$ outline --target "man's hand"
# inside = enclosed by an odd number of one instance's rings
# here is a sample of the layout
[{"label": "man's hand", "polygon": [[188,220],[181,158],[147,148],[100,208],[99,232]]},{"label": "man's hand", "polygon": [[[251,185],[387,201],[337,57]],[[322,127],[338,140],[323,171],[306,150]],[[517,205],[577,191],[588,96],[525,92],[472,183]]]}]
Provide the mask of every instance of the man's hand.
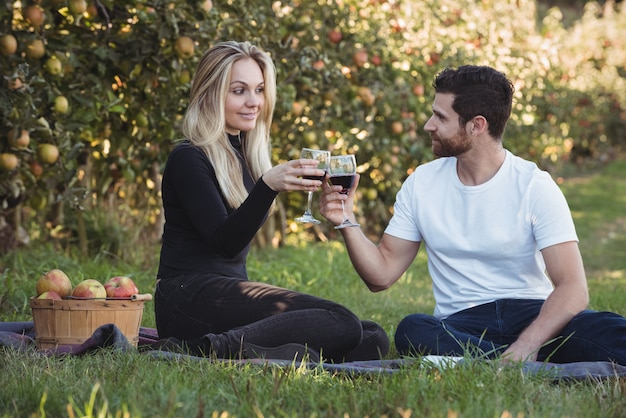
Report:
[{"label": "man's hand", "polygon": [[353,186],[347,195],[340,193],[342,186],[333,185],[326,181],[326,178],[322,183],[322,192],[319,201],[319,205],[320,213],[331,222],[336,225],[342,224],[343,218],[342,206],[341,201],[344,200],[345,212],[348,218],[354,221],[353,207],[354,195],[359,182],[360,176],[356,174]]},{"label": "man's hand", "polygon": [[538,347],[531,345],[527,345],[523,343],[518,340],[511,345],[501,356],[502,359],[506,361],[516,362],[519,361],[536,361],[538,353],[540,347]]}]

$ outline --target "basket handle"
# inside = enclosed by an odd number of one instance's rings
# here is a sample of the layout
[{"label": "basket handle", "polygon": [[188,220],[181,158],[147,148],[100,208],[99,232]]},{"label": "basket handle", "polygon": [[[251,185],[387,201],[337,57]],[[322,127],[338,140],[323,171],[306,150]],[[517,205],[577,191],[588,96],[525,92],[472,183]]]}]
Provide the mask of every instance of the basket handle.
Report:
[{"label": "basket handle", "polygon": [[152,300],[152,294],[148,294],[150,293],[146,294],[135,294],[131,296],[131,300],[134,301],[147,301]]}]

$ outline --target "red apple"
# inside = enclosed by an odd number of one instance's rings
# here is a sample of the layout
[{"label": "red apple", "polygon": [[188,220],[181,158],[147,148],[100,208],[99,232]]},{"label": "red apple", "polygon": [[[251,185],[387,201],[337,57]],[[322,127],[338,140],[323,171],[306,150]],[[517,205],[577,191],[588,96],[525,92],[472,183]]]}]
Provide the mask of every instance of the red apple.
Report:
[{"label": "red apple", "polygon": [[36,291],[38,296],[39,296],[46,292],[53,291],[57,293],[62,298],[70,295],[72,291],[72,285],[70,280],[64,272],[58,269],[53,269],[43,274],[39,279],[36,285]]},{"label": "red apple", "polygon": [[30,134],[28,130],[18,128],[14,128],[9,131],[7,136],[9,143],[13,148],[23,150],[27,148],[30,142]]},{"label": "red apple", "polygon": [[331,29],[328,33],[328,38],[332,43],[337,44],[342,40],[343,36],[342,32],[338,29]]},{"label": "red apple", "polygon": [[32,5],[27,7],[23,11],[23,15],[27,22],[28,22],[34,27],[38,28],[44,23],[46,16],[44,10],[38,5]]},{"label": "red apple", "polygon": [[424,96],[425,90],[424,86],[421,84],[415,84],[417,85],[413,86],[413,93],[417,96]]},{"label": "red apple", "polygon": [[365,49],[360,49],[355,52],[353,56],[353,60],[354,64],[358,67],[362,67],[367,63],[369,58],[368,53]]},{"label": "red apple", "polygon": [[316,70],[320,71],[320,70],[324,69],[325,65],[325,63],[322,59],[315,61],[312,65],[312,67]]},{"label": "red apple", "polygon": [[47,291],[38,296],[38,299],[45,299],[62,300],[61,296],[56,292],[51,290],[52,291]]},{"label": "red apple", "polygon": [[109,279],[104,285],[106,291],[107,297],[116,298],[127,298],[139,293],[138,289],[136,285],[133,280],[129,277],[123,276],[117,276]]},{"label": "red apple", "polygon": [[92,298],[103,299],[107,297],[107,293],[102,283],[94,279],[86,279],[81,282],[76,286],[72,292],[72,297],[87,298]]},{"label": "red apple", "polygon": [[36,178],[40,178],[43,174],[44,172],[43,165],[42,167],[40,163],[35,160],[31,160],[29,163],[29,167],[31,172]]}]

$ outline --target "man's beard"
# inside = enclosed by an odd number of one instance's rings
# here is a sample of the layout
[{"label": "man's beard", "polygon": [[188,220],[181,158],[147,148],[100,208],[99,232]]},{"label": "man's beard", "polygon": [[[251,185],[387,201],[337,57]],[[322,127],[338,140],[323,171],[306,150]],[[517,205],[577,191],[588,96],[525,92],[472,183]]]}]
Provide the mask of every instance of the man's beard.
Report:
[{"label": "man's beard", "polygon": [[432,143],[432,148],[433,154],[437,157],[451,157],[463,154],[472,148],[472,142],[466,132],[460,130],[453,137],[442,139],[434,132],[430,135]]}]

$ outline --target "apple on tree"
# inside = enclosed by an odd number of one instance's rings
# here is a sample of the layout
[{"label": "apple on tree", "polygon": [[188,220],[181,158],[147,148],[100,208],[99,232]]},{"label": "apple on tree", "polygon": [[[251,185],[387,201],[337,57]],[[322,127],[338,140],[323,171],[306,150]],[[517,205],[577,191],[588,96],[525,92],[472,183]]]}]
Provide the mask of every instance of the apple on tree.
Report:
[{"label": "apple on tree", "polygon": [[44,56],[46,50],[44,42],[40,39],[36,38],[30,41],[26,44],[25,53],[27,57],[32,59],[36,59],[40,58]]},{"label": "apple on tree", "polygon": [[36,294],[39,296],[47,292],[54,291],[62,298],[69,296],[72,292],[72,283],[66,274],[61,269],[53,269],[41,275],[36,285]]},{"label": "apple on tree", "polygon": [[11,146],[16,149],[22,150],[27,149],[30,142],[30,135],[28,131],[24,129],[14,128],[9,131],[7,137],[8,141]]},{"label": "apple on tree", "polygon": [[0,171],[5,171],[10,172],[17,168],[19,161],[18,157],[14,154],[10,153],[0,153]]},{"label": "apple on tree", "polygon": [[343,36],[342,32],[338,29],[331,29],[328,33],[327,35],[329,40],[334,44],[338,44],[342,40]]},{"label": "apple on tree", "polygon": [[104,285],[106,291],[107,297],[114,298],[128,298],[134,295],[139,293],[137,286],[131,278],[126,276],[116,276],[109,279]]},{"label": "apple on tree", "polygon": [[68,99],[64,96],[58,96],[54,99],[54,103],[53,108],[56,112],[61,114],[65,114],[68,112],[69,104],[69,103]]},{"label": "apple on tree", "polygon": [[107,297],[106,289],[104,288],[103,284],[98,281],[94,279],[86,279],[81,282],[73,289],[72,294],[73,297],[81,298],[98,299],[103,299]]},{"label": "apple on tree", "polygon": [[88,6],[86,0],[70,0],[69,5],[69,11],[74,15],[78,15],[82,14],[86,11]]},{"label": "apple on tree", "polygon": [[18,44],[16,38],[11,34],[5,34],[0,37],[0,54],[4,56],[8,56],[12,55],[16,52],[18,48]]},{"label": "apple on tree", "polygon": [[38,158],[40,162],[47,164],[54,164],[58,160],[59,154],[59,150],[54,144],[44,143],[39,145],[36,152]]},{"label": "apple on tree", "polygon": [[187,36],[180,36],[175,42],[174,48],[176,53],[180,58],[185,59],[191,58],[194,55],[195,47],[193,39]]},{"label": "apple on tree", "polygon": [[38,28],[42,26],[45,20],[46,16],[44,10],[40,6],[35,4],[27,7],[23,12],[23,15],[26,21],[30,23],[33,27]]}]

